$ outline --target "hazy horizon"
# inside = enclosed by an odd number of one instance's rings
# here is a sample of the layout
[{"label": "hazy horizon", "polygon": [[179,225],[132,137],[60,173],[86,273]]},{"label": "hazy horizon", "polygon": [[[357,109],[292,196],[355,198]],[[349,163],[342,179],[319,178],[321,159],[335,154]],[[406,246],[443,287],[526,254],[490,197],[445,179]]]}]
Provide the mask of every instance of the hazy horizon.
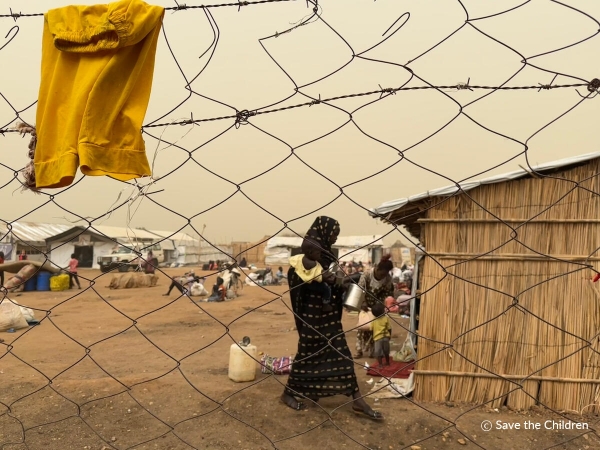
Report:
[{"label": "hazy horizon", "polygon": [[[368,216],[367,210],[394,199],[408,197],[458,181],[483,178],[515,170],[527,164],[523,155],[501,164],[524,151],[521,142],[582,100],[573,88],[568,89],[512,91],[426,90],[402,91],[382,99],[376,94],[256,116],[237,129],[232,119],[145,129],[146,149],[157,180],[149,191],[160,191],[131,208],[122,207],[96,224],[176,231],[190,222],[209,242],[256,241],[283,228],[280,218],[301,235],[317,215],[328,215],[340,221],[343,235],[384,235],[393,229]],[[277,63],[273,62],[258,40],[282,32],[312,14],[304,1],[222,8],[167,11],[158,48],[152,95],[145,123],[211,118],[235,114],[234,109],[254,111],[279,102],[294,94],[294,81],[302,91],[274,108],[343,95],[401,86],[411,77],[402,64],[410,67],[416,76],[408,86],[470,84],[497,87],[522,68],[521,57],[500,42],[508,44],[526,58],[563,47],[598,33],[597,22],[557,3],[535,0],[508,14],[470,22],[445,42],[420,58],[416,58],[464,24],[466,15],[459,2],[374,1],[319,2],[323,22],[318,20],[261,42]],[[105,177],[79,177],[71,188],[43,191],[56,196],[52,203],[48,196],[19,191],[12,174],[27,164],[27,139],[10,132],[3,137],[4,149],[0,179],[3,219],[72,224],[79,216],[97,218],[138,189]],[[6,100],[0,108],[0,123],[8,125],[19,111],[37,101],[43,17],[0,18],[5,44],[19,27],[17,35],[0,52],[4,69],[0,74],[0,91]],[[595,124],[599,102],[587,100],[527,142],[529,163],[533,165],[598,150]],[[575,46],[530,61],[545,70],[585,79],[600,78],[596,58],[599,39],[595,37]],[[38,13],[73,3],[65,0],[21,0],[8,3],[2,12]],[[462,0],[471,18],[487,16],[519,5],[521,1],[476,2]],[[352,60],[351,46],[358,55],[382,40],[387,29],[407,11],[411,16],[399,32],[363,56],[385,62],[354,58],[343,70],[312,84]],[[515,86],[549,84],[555,75],[526,66],[508,83]],[[580,0],[565,3],[600,18],[600,2]],[[464,110],[473,120],[461,115],[440,133],[422,143],[418,143],[451,120],[463,105],[487,96]],[[384,239],[385,244],[410,240],[395,231]],[[214,34],[207,13],[217,23],[219,39],[211,57]],[[35,123],[35,104],[21,115],[28,123]],[[348,122],[348,115],[338,108],[352,110],[373,102],[352,115],[358,126]],[[553,84],[571,84],[578,80],[559,75]],[[154,1],[154,5],[175,6],[175,1]],[[201,95],[190,95],[184,86],[190,80],[192,89]],[[349,198],[339,197],[341,190],[326,179],[335,181]],[[188,1],[188,6],[217,2]],[[405,151],[405,159],[399,162],[398,150]],[[82,0],[75,4],[93,4],[99,2]]]}]

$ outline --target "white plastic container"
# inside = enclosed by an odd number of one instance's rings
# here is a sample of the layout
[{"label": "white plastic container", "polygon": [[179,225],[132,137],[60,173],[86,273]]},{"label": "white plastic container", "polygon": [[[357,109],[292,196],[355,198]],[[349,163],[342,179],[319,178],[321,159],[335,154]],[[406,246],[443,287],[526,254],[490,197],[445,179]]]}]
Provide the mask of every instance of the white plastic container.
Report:
[{"label": "white plastic container", "polygon": [[254,381],[256,377],[257,364],[257,347],[251,344],[244,346],[243,343],[233,343],[230,348],[230,353],[228,375],[231,380],[235,382],[247,382]]}]

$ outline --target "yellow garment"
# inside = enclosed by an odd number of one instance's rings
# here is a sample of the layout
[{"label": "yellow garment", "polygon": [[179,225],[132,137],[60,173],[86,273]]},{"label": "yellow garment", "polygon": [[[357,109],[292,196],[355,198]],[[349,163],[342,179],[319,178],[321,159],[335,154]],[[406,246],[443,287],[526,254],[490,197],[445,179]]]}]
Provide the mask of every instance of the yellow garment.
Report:
[{"label": "yellow garment", "polygon": [[323,281],[322,276],[323,269],[321,265],[317,262],[315,267],[309,270],[305,269],[302,260],[304,256],[303,254],[299,254],[289,258],[289,262],[290,266],[294,268],[297,275],[305,282],[310,282],[314,281],[319,283]]},{"label": "yellow garment", "polygon": [[373,337],[373,341],[377,341],[382,339],[391,337],[391,327],[389,319],[386,314],[382,316],[377,318],[372,322]]},{"label": "yellow garment", "polygon": [[124,181],[151,175],[141,130],[149,101],[154,69],[156,48],[164,11],[163,7],[151,6],[140,0],[123,0],[106,5],[70,6],[51,10],[45,13],[42,46],[41,81],[38,99],[36,123],[37,141],[34,162],[37,188],[55,188],[72,184],[79,164],[83,174],[94,176],[106,175]]}]

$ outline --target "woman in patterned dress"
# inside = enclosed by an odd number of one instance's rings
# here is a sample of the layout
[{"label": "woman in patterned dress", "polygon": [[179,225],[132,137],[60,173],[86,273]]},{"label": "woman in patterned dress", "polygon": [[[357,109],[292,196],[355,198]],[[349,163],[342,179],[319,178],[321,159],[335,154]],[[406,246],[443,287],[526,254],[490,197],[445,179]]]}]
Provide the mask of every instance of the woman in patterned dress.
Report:
[{"label": "woman in patterned dress", "polygon": [[[300,397],[316,402],[321,398],[337,395],[353,396],[352,408],[355,413],[362,414],[372,419],[379,420],[383,418],[381,413],[372,409],[361,396],[356,377],[350,350],[347,344],[342,325],[343,300],[344,288],[332,284],[331,305],[334,311],[322,312],[322,299],[319,293],[306,289],[300,278],[291,267],[288,272],[288,281],[293,312],[299,337],[298,348],[286,387],[281,397],[282,402],[294,410],[306,409],[304,403],[295,397]],[[335,259],[331,250],[340,232],[339,223],[334,219],[324,216],[318,216],[305,236],[315,240],[322,249],[320,263],[326,270]],[[324,277],[326,282],[333,284],[334,276],[325,272]]]},{"label": "woman in patterned dress", "polygon": [[[370,308],[377,302],[381,302],[385,304],[385,299],[394,294],[394,288],[390,272],[393,268],[393,264],[390,259],[390,255],[384,255],[381,260],[376,266],[369,269],[363,273],[358,283],[361,288],[366,291],[365,300],[363,304],[363,310]],[[357,330],[356,353],[353,357],[360,358],[364,355],[373,358],[373,347],[372,332],[368,330]]]}]

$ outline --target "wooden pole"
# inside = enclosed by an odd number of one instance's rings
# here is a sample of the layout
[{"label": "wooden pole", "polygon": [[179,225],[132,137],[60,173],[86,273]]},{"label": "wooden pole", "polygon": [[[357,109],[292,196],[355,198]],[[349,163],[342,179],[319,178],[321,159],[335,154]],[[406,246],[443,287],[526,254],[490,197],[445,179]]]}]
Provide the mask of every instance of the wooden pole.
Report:
[{"label": "wooden pole", "polygon": [[578,224],[579,223],[600,224],[600,219],[535,219],[529,220],[526,218],[512,218],[490,219],[466,218],[423,218],[418,220],[415,222],[424,224],[429,223],[495,223],[502,224],[502,222],[511,223],[522,223],[533,224],[538,223],[540,224],[555,223],[561,224],[566,223]]},{"label": "wooden pole", "polygon": [[497,375],[486,373],[460,372],[446,371],[422,370],[414,370],[412,371],[415,375],[438,376],[471,377],[476,378],[491,378],[501,380],[502,378],[510,380],[537,381],[544,381],[566,383],[581,383],[600,384],[600,379],[567,378],[555,377],[534,376],[516,375],[501,374]]},{"label": "wooden pole", "polygon": [[458,253],[436,252],[428,252],[427,255],[434,257],[439,257],[442,259],[471,259],[475,258],[479,260],[535,260],[546,261],[550,260],[581,261],[600,261],[600,256],[576,255],[548,255],[526,254],[496,254],[484,255],[473,253]]}]

